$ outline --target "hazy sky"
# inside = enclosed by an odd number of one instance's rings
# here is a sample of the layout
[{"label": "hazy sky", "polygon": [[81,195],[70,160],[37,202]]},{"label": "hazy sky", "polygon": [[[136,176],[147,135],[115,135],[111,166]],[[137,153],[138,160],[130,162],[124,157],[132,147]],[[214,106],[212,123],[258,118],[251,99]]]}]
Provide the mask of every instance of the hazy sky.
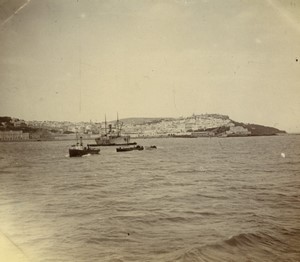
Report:
[{"label": "hazy sky", "polygon": [[300,131],[300,1],[292,0],[201,0],[148,0],[121,0],[117,1],[83,0],[0,0],[0,115],[6,115],[29,120],[64,120],[77,121],[84,120],[103,121],[105,112],[109,121],[114,119],[118,111],[120,118],[131,117],[175,117],[206,113],[219,113],[229,115],[233,120],[268,125],[289,131]]}]

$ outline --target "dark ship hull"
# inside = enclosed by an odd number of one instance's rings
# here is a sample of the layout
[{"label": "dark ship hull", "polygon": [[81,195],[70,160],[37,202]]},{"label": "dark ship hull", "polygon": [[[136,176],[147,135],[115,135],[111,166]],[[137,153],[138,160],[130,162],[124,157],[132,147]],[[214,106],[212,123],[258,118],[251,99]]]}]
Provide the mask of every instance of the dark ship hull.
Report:
[{"label": "dark ship hull", "polygon": [[128,145],[132,145],[137,143],[131,142],[130,141],[130,136],[113,135],[105,134],[107,135],[103,135],[95,139],[96,142],[98,146],[103,146]]},{"label": "dark ship hull", "polygon": [[140,145],[133,147],[127,147],[121,148],[123,147],[116,148],[116,151],[119,152],[125,152],[137,150],[141,151],[139,150],[144,150],[144,147],[142,146],[138,146]]},{"label": "dark ship hull", "polygon": [[70,148],[69,151],[69,156],[72,157],[80,157],[84,155],[93,154],[99,154],[100,150],[101,149],[93,149],[89,148],[77,149]]}]

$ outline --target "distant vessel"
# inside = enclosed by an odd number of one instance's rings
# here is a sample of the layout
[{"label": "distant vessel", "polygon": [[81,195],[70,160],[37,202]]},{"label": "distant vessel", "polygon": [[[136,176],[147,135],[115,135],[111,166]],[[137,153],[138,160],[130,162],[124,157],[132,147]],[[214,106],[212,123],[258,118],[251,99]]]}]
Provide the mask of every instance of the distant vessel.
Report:
[{"label": "distant vessel", "polygon": [[145,148],[145,149],[149,150],[156,149],[158,148],[154,145],[152,145]]},{"label": "distant vessel", "polygon": [[107,127],[106,116],[105,118],[105,133],[101,135],[97,138],[95,140],[98,146],[102,146],[127,145],[134,145],[137,143],[135,142],[130,143],[130,136],[128,135],[121,135],[121,132],[123,123],[120,123],[120,122],[117,116],[117,118],[116,124],[114,128],[113,129],[112,124],[109,124],[107,129]]},{"label": "distant vessel", "polygon": [[84,155],[93,154],[99,154],[100,150],[101,149],[90,148],[90,146],[84,147],[82,141],[82,137],[80,137],[80,143],[77,142],[76,145],[72,145],[69,149],[69,156],[72,157],[80,157]]},{"label": "distant vessel", "polygon": [[139,145],[132,147],[120,147],[116,148],[116,151],[119,152],[126,152],[136,150],[140,150],[138,151],[144,150],[144,147]]}]

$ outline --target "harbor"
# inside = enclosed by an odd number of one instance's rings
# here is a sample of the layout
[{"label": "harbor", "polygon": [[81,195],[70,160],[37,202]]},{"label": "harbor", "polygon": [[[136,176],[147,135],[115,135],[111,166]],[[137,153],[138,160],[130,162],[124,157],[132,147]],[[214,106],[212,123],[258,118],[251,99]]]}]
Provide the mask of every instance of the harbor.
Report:
[{"label": "harbor", "polygon": [[300,186],[300,88],[300,2],[279,0],[252,1],[236,0],[143,0],[62,1],[44,0],[0,0],[0,262],[272,262],[276,261],[300,262],[299,192]]},{"label": "harbor", "polygon": [[[115,147],[101,147],[100,154],[76,158],[70,158],[67,151],[71,141],[51,141],[2,144],[0,154],[1,173],[0,180],[1,203],[0,218],[1,230],[6,233],[31,261],[40,262],[46,261],[79,262],[109,261],[116,257],[125,261],[172,261],[181,260],[188,256],[195,260],[204,259],[209,256],[214,261],[243,261],[245,253],[250,261],[268,261],[281,260],[297,261],[299,254],[299,231],[295,227],[299,218],[297,197],[299,161],[300,136],[282,136],[217,139],[160,138],[156,139],[139,139],[138,144],[143,145],[145,150],[117,153]],[[157,150],[147,150],[151,145],[157,145]]]}]

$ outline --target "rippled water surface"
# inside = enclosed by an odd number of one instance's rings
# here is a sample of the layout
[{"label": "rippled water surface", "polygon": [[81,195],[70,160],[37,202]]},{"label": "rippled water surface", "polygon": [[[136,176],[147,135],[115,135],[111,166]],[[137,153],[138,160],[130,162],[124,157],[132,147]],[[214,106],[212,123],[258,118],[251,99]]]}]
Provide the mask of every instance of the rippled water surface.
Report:
[{"label": "rippled water surface", "polygon": [[300,261],[300,136],[276,136],[276,137],[177,139],[159,139],[137,140],[140,145],[156,145],[158,149],[118,153],[110,147],[101,148],[101,154],[79,158],[67,158],[69,142],[44,142],[0,143],[0,231],[7,236],[22,250],[31,261],[218,261]]}]

